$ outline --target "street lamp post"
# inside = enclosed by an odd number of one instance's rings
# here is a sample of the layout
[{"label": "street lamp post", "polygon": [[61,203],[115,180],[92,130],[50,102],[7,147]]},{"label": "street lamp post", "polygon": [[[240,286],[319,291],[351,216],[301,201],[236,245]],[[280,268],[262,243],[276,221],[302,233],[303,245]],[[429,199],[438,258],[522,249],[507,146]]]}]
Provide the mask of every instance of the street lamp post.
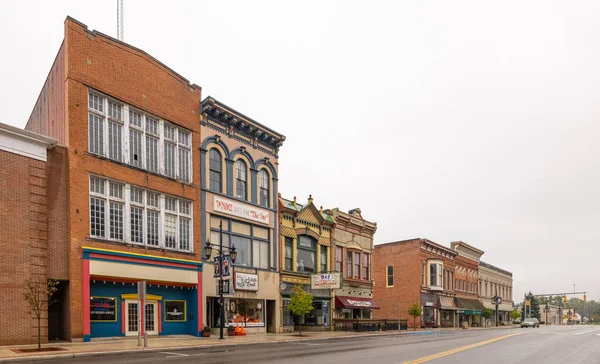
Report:
[{"label": "street lamp post", "polygon": [[[222,229],[222,219],[219,224],[219,262],[220,266],[219,273],[219,284],[220,310],[219,326],[220,328],[220,335],[219,339],[224,339],[224,334],[223,336],[224,328],[225,311],[224,298],[224,282],[223,278],[224,270],[224,263],[225,257],[223,253],[224,247],[223,248]],[[217,247],[215,244],[211,244],[209,239],[207,241],[204,250],[205,255],[207,260],[209,260],[211,256],[213,249]],[[225,246],[225,249],[229,250],[229,256],[233,264],[238,256],[234,245],[230,248]]]},{"label": "street lamp post", "polygon": [[499,304],[501,304],[502,300],[502,298],[498,296],[497,288],[496,288],[494,297],[492,297],[492,304],[496,305],[495,306],[495,326],[497,327],[499,326],[498,317],[499,319],[498,314]]}]

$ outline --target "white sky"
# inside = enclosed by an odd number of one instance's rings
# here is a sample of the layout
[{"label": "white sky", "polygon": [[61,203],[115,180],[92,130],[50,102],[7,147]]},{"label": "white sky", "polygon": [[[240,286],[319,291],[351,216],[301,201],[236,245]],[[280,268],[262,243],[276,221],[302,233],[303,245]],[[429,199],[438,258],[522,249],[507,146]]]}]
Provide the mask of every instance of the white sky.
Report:
[{"label": "white sky", "polygon": [[[268,1],[125,1],[125,41],[148,52],[202,88],[204,97],[210,95],[288,137],[280,153],[280,193],[303,203],[311,193],[318,207],[362,208],[364,218],[378,222],[376,244],[422,236],[447,246],[453,240],[462,240],[485,251],[483,260],[513,272],[516,300],[528,289],[538,293],[578,290],[587,290],[589,299],[600,299],[598,279],[600,212],[600,151],[598,118],[600,111],[600,45],[598,41],[600,1],[444,1]],[[108,1],[5,1],[0,12],[0,96],[3,122],[24,127],[63,38],[63,23],[67,14],[102,32],[116,37],[116,0]]]}]

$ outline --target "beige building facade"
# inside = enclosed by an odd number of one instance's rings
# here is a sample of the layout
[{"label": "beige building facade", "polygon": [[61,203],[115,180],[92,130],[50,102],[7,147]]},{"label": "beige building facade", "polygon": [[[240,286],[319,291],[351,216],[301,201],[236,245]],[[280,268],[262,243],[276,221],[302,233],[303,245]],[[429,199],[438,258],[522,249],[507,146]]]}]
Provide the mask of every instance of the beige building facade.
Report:
[{"label": "beige building facade", "polygon": [[372,257],[374,246],[374,235],[377,229],[377,224],[364,219],[359,208],[352,209],[347,213],[337,208],[325,211],[334,218],[335,222],[332,235],[333,271],[342,273],[343,281],[341,289],[335,290],[334,319],[372,319],[372,310],[381,308],[373,299],[373,289],[374,283],[372,271]]},{"label": "beige building facade", "polygon": [[[512,298],[513,282],[513,278],[512,273],[480,260],[479,265],[479,298],[484,307],[495,310],[495,304],[492,303],[492,297],[497,296],[501,297],[502,302],[498,308],[498,320],[499,324],[509,324],[511,320],[509,316],[514,307]],[[491,325],[495,325],[495,313],[490,320]]]}]

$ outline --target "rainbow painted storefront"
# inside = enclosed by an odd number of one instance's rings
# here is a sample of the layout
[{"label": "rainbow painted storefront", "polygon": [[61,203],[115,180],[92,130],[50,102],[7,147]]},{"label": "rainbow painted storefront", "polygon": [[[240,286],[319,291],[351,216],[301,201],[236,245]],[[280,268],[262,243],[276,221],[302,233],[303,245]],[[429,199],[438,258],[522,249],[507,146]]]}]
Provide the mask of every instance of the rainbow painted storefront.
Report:
[{"label": "rainbow painted storefront", "polygon": [[144,302],[146,310],[143,320],[143,324],[148,335],[164,335],[185,334],[197,336],[202,335],[202,294],[202,263],[197,261],[149,255],[88,247],[83,247],[83,304],[84,342],[94,337],[138,336],[137,303],[137,281],[147,280],[147,294]]}]

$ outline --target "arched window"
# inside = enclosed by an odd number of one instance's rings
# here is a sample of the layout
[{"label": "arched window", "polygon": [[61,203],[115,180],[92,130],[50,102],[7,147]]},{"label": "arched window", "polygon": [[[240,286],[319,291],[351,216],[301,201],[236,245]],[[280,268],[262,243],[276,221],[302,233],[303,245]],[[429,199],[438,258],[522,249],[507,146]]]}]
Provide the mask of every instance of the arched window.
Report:
[{"label": "arched window", "polygon": [[220,152],[214,148],[209,151],[209,166],[210,174],[209,179],[210,183],[209,188],[212,191],[222,193],[222,188],[221,182],[222,180],[221,176],[222,170],[222,161]]},{"label": "arched window", "polygon": [[246,190],[247,182],[247,172],[246,165],[242,159],[238,159],[236,163],[236,197],[240,199],[246,199],[247,193],[246,195],[247,188]]},{"label": "arched window", "polygon": [[269,199],[270,191],[269,176],[266,170],[262,169],[260,172],[260,205],[262,206],[269,207]]}]

